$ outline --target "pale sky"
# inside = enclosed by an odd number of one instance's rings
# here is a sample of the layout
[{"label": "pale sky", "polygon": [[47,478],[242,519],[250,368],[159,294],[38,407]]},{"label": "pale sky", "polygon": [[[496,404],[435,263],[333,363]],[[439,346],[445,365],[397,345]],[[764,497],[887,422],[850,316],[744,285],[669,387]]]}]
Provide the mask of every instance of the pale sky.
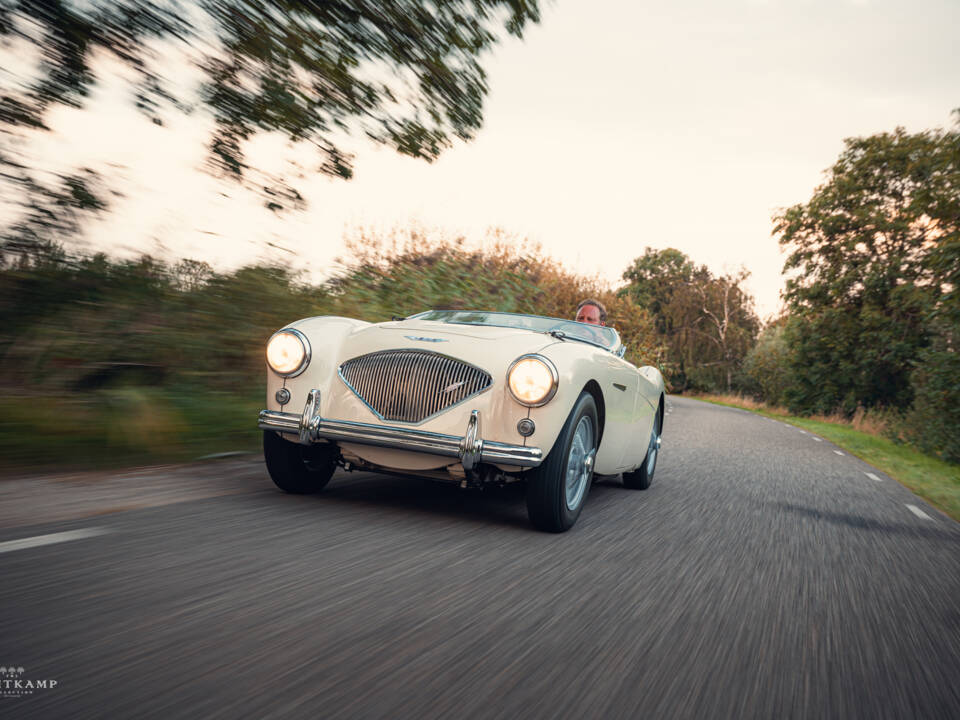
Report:
[{"label": "pale sky", "polygon": [[[543,251],[583,274],[597,274],[613,283],[645,246],[678,248],[719,274],[746,266],[761,317],[777,311],[784,257],[770,231],[775,210],[807,200],[843,147],[842,138],[905,127],[912,132],[950,124],[950,111],[960,105],[960,0],[679,0],[667,1],[559,0],[544,5],[542,23],[497,47],[487,63],[490,87],[483,128],[472,143],[455,145],[433,164],[404,158],[387,149],[360,146],[351,182],[310,176],[297,184],[310,204],[305,212],[274,216],[254,198],[200,173],[207,127],[201,118],[168,116],[167,127],[152,126],[116,99],[109,88],[94,96],[96,114],[60,110],[51,121],[57,134],[41,139],[38,151],[50,157],[79,159],[95,167],[122,165],[126,198],[114,202],[115,212],[90,229],[93,244],[206,259],[223,268],[257,259],[290,257],[270,245],[288,248],[305,269],[322,276],[342,249],[344,229],[363,224],[386,229],[416,223],[466,235],[481,244],[485,229],[494,226],[541,243]],[[268,137],[251,150],[252,159],[284,156],[284,145]]]}]

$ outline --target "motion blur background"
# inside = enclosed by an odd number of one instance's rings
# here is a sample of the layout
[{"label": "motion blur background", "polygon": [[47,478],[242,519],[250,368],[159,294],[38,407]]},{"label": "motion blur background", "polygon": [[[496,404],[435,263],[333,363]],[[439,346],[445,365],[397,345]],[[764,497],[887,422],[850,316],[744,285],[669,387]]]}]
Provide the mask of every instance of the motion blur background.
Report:
[{"label": "motion blur background", "polygon": [[413,0],[385,3],[209,2],[4,2],[0,3],[0,461],[4,466],[117,465],[189,458],[257,447],[256,412],[263,402],[263,343],[276,328],[304,315],[337,314],[377,321],[434,307],[473,307],[569,317],[582,297],[600,297],[629,347],[628,360],[661,367],[673,392],[739,393],[791,411],[848,421],[951,462],[960,462],[960,293],[960,127],[956,33],[960,12],[956,2],[765,2],[593,3],[480,0],[433,5]]}]

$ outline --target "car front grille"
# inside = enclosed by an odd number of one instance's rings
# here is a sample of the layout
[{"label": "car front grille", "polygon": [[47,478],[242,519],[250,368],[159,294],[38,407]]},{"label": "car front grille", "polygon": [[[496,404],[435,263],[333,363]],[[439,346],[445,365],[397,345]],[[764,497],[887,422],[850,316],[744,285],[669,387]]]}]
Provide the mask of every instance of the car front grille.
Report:
[{"label": "car front grille", "polygon": [[339,369],[340,375],[350,388],[376,413],[384,420],[417,423],[487,389],[492,383],[492,377],[487,372],[466,363],[437,353],[417,350],[387,350],[357,357],[343,363]]}]

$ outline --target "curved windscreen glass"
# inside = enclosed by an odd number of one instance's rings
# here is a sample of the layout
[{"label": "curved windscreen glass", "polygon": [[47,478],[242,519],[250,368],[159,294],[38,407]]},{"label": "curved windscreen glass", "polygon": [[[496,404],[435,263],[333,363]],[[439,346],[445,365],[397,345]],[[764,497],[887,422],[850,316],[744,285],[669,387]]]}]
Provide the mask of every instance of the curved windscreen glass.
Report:
[{"label": "curved windscreen glass", "polygon": [[551,333],[560,338],[586,342],[616,352],[621,346],[619,335],[613,328],[548,317],[500,312],[451,310],[430,310],[407,318],[455,324],[492,326],[522,329],[545,333]]}]

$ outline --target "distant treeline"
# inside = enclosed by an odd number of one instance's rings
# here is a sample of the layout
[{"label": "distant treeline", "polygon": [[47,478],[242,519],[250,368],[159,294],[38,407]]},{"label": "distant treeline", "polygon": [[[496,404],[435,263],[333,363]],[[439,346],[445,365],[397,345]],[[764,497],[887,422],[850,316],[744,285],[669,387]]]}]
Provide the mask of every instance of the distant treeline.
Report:
[{"label": "distant treeline", "polygon": [[572,318],[578,301],[588,296],[601,300],[629,349],[629,361],[660,366],[672,391],[738,391],[800,414],[836,414],[848,417],[867,411],[884,419],[891,435],[954,462],[960,462],[960,360],[957,349],[960,320],[960,132],[936,130],[912,135],[900,131],[852,140],[808,203],[785,209],[775,220],[780,242],[789,251],[785,314],[763,327],[743,286],[744,272],[717,277],[678,250],[646,248],[624,272],[620,288],[569,271],[533,246],[503,238],[480,250],[459,239],[433,239],[416,229],[386,237],[361,232],[349,242],[350,256],[322,283],[311,283],[288,267],[255,265],[225,274],[192,259],[170,264],[147,257],[129,261],[69,253],[50,239],[4,244],[0,270],[0,452],[6,464],[125,462],[131,459],[185,457],[256,446],[255,413],[262,403],[265,370],[262,347],[272,332],[292,320],[311,315],[342,315],[376,322],[430,308],[478,308]]},{"label": "distant treeline", "polygon": [[[775,217],[774,231],[788,255],[784,270],[787,277],[784,313],[757,333],[758,325],[736,277],[713,278],[679,251],[647,249],[624,275],[629,284],[621,291],[652,314],[665,369],[675,389],[717,390],[721,384],[712,369],[724,367],[726,389],[750,395],[770,405],[785,405],[794,414],[850,417],[872,416],[894,440],[905,441],[952,462],[960,462],[960,162],[960,110],[954,128],[910,134],[903,130],[846,140],[846,148],[808,202],[785,209]],[[713,360],[705,353],[722,350]]]},{"label": "distant treeline", "polygon": [[789,253],[784,271],[787,276],[785,315],[766,328],[743,364],[743,387],[771,404],[784,404],[799,414],[839,412],[849,417],[862,408],[888,414],[892,433],[954,463],[960,460],[960,141],[960,122],[951,130],[933,130],[910,135],[905,130],[846,140],[846,148],[808,202],[786,209],[775,218],[775,231]]}]

